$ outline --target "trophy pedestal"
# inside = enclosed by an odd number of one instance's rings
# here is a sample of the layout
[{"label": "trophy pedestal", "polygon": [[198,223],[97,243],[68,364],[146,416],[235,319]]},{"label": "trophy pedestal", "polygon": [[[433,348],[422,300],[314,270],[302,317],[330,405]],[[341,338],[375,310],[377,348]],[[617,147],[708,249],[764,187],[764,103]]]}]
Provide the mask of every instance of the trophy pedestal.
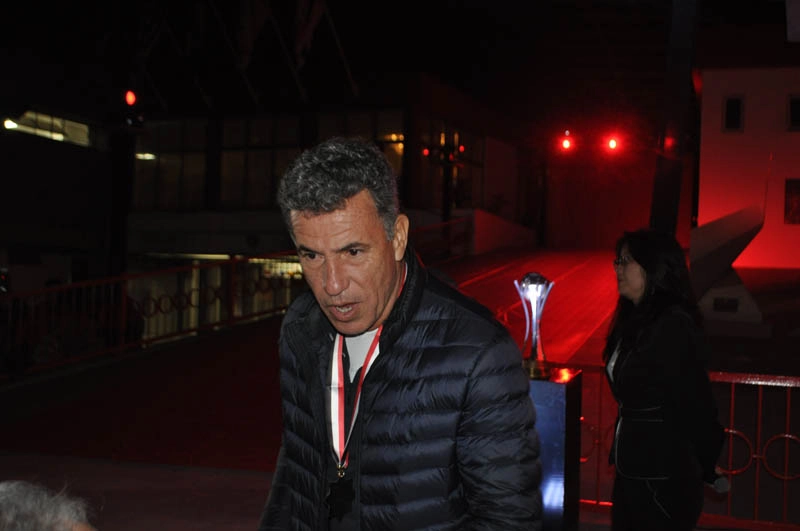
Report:
[{"label": "trophy pedestal", "polygon": [[523,359],[523,367],[531,380],[549,380],[553,370],[552,366],[547,361],[540,359],[533,357]]},{"label": "trophy pedestal", "polygon": [[533,369],[539,374],[547,374],[546,378],[530,380],[529,394],[536,411],[536,426],[541,446],[542,481],[541,488],[543,499],[543,530],[578,531],[580,460],[580,423],[582,380],[582,372],[554,367],[541,360],[534,360],[525,364],[530,375]]}]

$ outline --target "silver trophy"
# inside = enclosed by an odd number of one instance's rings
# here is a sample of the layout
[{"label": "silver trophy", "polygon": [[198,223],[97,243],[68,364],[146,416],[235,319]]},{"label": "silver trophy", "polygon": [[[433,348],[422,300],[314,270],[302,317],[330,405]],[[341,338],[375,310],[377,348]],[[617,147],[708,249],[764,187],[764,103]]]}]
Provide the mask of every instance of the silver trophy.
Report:
[{"label": "silver trophy", "polygon": [[540,331],[541,317],[545,303],[554,283],[538,273],[532,272],[525,274],[520,281],[515,280],[514,284],[521,299],[526,319],[526,329],[524,341],[526,343],[530,334],[531,346],[530,355],[522,361],[532,379],[549,379],[550,372],[542,345]]}]

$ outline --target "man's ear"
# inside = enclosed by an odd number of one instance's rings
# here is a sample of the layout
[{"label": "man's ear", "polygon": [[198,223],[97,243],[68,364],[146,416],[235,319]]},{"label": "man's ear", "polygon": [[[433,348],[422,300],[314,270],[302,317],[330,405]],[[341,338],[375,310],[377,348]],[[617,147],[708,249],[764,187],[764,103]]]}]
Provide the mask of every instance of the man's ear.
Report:
[{"label": "man's ear", "polygon": [[402,261],[406,250],[409,226],[409,218],[404,214],[399,214],[394,225],[394,235],[392,241],[396,261]]}]

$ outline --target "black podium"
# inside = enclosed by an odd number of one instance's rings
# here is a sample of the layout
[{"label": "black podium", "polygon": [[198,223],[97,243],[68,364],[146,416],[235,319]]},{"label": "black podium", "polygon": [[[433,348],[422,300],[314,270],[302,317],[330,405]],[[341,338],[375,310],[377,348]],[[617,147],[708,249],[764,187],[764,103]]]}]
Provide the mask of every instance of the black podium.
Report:
[{"label": "black podium", "polygon": [[529,395],[533,402],[536,410],[536,426],[541,446],[542,479],[541,488],[543,500],[543,531],[577,531],[579,522],[580,428],[582,371],[555,367],[547,370],[547,378],[530,380]]}]

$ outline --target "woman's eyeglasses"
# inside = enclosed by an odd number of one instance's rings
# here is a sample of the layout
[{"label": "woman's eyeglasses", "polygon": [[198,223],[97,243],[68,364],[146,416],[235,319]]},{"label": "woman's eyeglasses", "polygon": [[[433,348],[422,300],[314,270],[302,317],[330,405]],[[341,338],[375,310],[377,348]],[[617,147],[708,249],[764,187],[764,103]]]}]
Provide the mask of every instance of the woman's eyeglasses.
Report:
[{"label": "woman's eyeglasses", "polygon": [[613,263],[615,267],[625,266],[630,263],[634,261],[632,257],[625,255],[621,255],[614,260]]}]

